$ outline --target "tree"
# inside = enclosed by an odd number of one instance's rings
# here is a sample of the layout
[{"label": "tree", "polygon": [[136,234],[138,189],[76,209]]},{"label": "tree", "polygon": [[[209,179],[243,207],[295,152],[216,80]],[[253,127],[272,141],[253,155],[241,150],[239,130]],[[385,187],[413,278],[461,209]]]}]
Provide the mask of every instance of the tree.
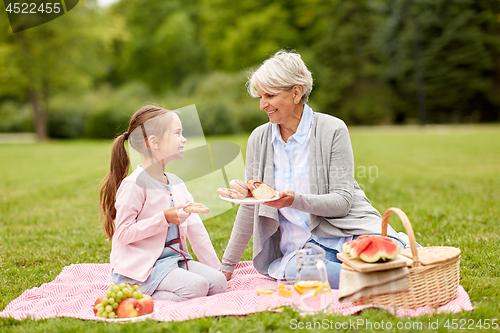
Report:
[{"label": "tree", "polygon": [[356,1],[333,1],[322,11],[320,27],[324,27],[314,40],[311,48],[315,53],[313,64],[316,82],[314,95],[322,112],[329,113],[340,117],[349,124],[374,124],[382,122],[389,122],[393,120],[392,110],[394,97],[381,77],[386,61],[376,47],[374,37],[377,30],[384,18],[378,9],[377,2],[368,0]]},{"label": "tree", "polygon": [[[66,91],[76,91],[91,87],[96,78],[105,74],[107,62],[113,41],[122,34],[123,25],[118,17],[103,19],[103,13],[93,0],[79,3],[75,9],[63,16],[47,23],[15,34],[11,32],[0,35],[0,52],[4,53],[9,56],[8,61],[0,61],[0,72],[5,73],[1,78],[4,84],[0,85],[0,96],[15,96],[28,99],[33,111],[36,132],[39,140],[44,140],[48,139],[47,126],[47,115],[50,96],[54,93]],[[1,29],[7,30],[4,23]]]},{"label": "tree", "polygon": [[189,75],[205,71],[204,53],[203,48],[199,40],[199,30],[198,17],[199,13],[198,0],[180,1],[182,0],[162,1],[138,0],[122,0],[110,9],[125,18],[129,33],[129,38],[118,43],[114,69],[113,81],[116,85],[135,80],[147,83],[153,91],[158,92],[178,87]]},{"label": "tree", "polygon": [[417,86],[415,59],[417,49],[415,41],[421,40],[423,75],[427,111],[430,121],[436,122],[463,121],[490,121],[499,119],[500,95],[499,87],[500,81],[499,55],[500,47],[500,25],[497,16],[500,11],[500,2],[496,0],[458,0],[450,1],[420,0],[411,2],[403,0],[389,0],[387,4],[387,14],[389,18],[385,26],[381,30],[382,49],[391,61],[385,74],[393,89],[402,99],[407,101],[402,112],[409,116],[415,115],[414,109]]},{"label": "tree", "polygon": [[211,1],[207,0],[201,3],[202,38],[207,54],[208,68],[233,72],[243,70],[260,63],[272,54],[282,48],[297,48],[301,43],[300,35],[294,24],[294,18],[290,7],[286,1],[277,1],[271,2],[260,0],[245,0],[236,2],[228,0]]}]

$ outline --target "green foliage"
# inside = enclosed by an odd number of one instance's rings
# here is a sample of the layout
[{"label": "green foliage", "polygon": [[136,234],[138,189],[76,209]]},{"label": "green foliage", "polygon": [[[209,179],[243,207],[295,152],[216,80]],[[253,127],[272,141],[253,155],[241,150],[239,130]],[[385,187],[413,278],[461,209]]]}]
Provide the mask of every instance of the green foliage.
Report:
[{"label": "green foliage", "polygon": [[373,1],[358,1],[354,2],[338,1],[325,9],[325,15],[321,18],[325,31],[313,42],[314,48],[317,52],[311,60],[313,72],[316,79],[314,99],[318,99],[318,103],[321,111],[340,117],[349,124],[371,124],[390,123],[394,121],[393,109],[395,100],[393,95],[381,76],[384,61],[377,49],[373,39],[373,34],[383,19]]},{"label": "green foliage", "polygon": [[231,134],[237,132],[237,122],[231,114],[229,108],[222,102],[209,102],[197,107],[197,109],[203,129],[204,133],[207,135],[216,135]]},{"label": "green foliage", "polygon": [[442,1],[408,1],[392,0],[387,2],[386,13],[388,19],[380,30],[382,46],[389,59],[386,74],[395,92],[410,103],[404,106],[408,114],[416,94],[415,63],[419,46],[422,50],[422,64],[424,75],[426,105],[431,122],[462,121],[490,121],[500,119],[500,99],[497,89],[499,75],[498,56],[500,49],[500,24],[497,16],[500,11],[500,2],[495,0],[474,1],[470,0]]},{"label": "green foliage", "polygon": [[[15,34],[11,33],[7,20],[0,22],[0,118],[8,120],[0,131],[19,131],[28,129],[25,122],[30,118],[24,112],[15,117],[1,110],[12,110],[12,102],[25,111],[28,102],[34,112],[30,119],[39,125],[48,122],[50,136],[62,138],[116,133],[123,122],[121,114],[130,114],[145,102],[153,101],[172,109],[194,104],[198,106],[206,133],[248,132],[268,119],[246,95],[244,73],[258,66],[278,49],[297,49],[313,73],[315,84],[309,103],[315,110],[335,115],[352,124],[414,123],[417,117],[417,93],[423,88],[429,122],[461,122],[498,121],[500,117],[500,21],[500,2],[496,0],[411,1],[393,0],[329,1],[325,0],[253,1],[207,0],[169,1],[121,0],[107,8],[99,8],[94,0],[84,0],[67,15],[43,25]],[[148,90],[147,98],[141,100],[121,94],[124,86],[134,96],[134,87]],[[102,90],[108,90],[108,102],[101,100]],[[424,76],[420,82],[416,74],[419,67]],[[71,105],[71,99],[86,107]],[[59,103],[63,98],[68,102],[66,107]],[[107,122],[106,130],[96,127]],[[39,131],[41,126],[30,126]],[[90,102],[96,96],[96,105]]]},{"label": "green foliage", "polygon": [[28,106],[22,103],[16,102],[12,100],[8,100],[0,105],[0,132],[29,132],[33,131],[33,124],[32,115],[30,111]]},{"label": "green foliage", "polygon": [[[0,72],[5,73],[7,77],[0,79],[8,84],[0,84],[0,96],[20,96],[29,100],[32,106],[34,116],[35,126],[40,139],[45,139],[47,122],[51,122],[52,132],[55,136],[68,137],[81,134],[80,130],[74,129],[67,131],[63,130],[64,124],[73,123],[74,119],[69,120],[66,115],[64,119],[58,120],[47,117],[48,105],[54,92],[75,92],[92,87],[95,78],[104,76],[106,69],[106,59],[111,49],[111,42],[120,36],[123,22],[116,18],[109,16],[104,19],[95,2],[89,0],[81,3],[78,9],[48,23],[14,34],[0,35],[0,54],[8,56],[9,61],[0,61]],[[7,28],[2,22],[0,28]]]},{"label": "green foliage", "polygon": [[84,126],[85,126],[86,116],[84,113],[72,112],[71,113],[64,110],[51,110],[48,117],[48,126],[49,136],[53,138],[60,138],[64,139],[73,138],[78,138],[83,136]]},{"label": "green foliage", "polygon": [[[190,105],[195,103],[205,135],[217,135],[234,133],[242,131],[246,132],[250,132],[256,127],[268,121],[267,115],[261,110],[259,110],[258,101],[250,97],[244,88],[246,80],[246,72],[227,73],[216,71],[206,75],[194,77],[186,82],[180,89],[181,97],[184,93]],[[179,100],[179,96],[172,99]]]},{"label": "green foliage", "polygon": [[116,55],[114,62],[114,81],[119,85],[131,80],[139,80],[148,84],[152,90],[159,92],[178,87],[188,75],[204,71],[204,59],[201,44],[198,39],[198,32],[197,17],[198,13],[197,0],[183,1],[178,0],[172,1],[125,0],[112,7],[110,12],[123,17],[127,23],[128,39],[118,42],[116,46],[119,51]]},{"label": "green foliage", "polygon": [[93,138],[113,138],[126,131],[130,120],[129,116],[122,114],[110,108],[96,110],[88,116],[88,117],[85,129],[85,136]]},{"label": "green foliage", "polygon": [[144,83],[132,82],[116,90],[105,86],[98,90],[92,91],[82,95],[62,94],[53,97],[50,105],[49,122],[49,130],[52,137],[59,138],[75,138],[79,137],[98,138],[113,138],[127,130],[130,118],[135,111],[152,100],[152,95],[148,88]]},{"label": "green foliage", "polygon": [[144,104],[149,104],[151,93],[144,83],[133,82],[123,86],[117,90],[103,89],[100,94],[94,96],[90,96],[87,101],[89,109],[84,131],[85,137],[94,138],[113,138],[127,130],[130,119],[134,112],[141,108]]},{"label": "green foliage", "polygon": [[235,2],[228,0],[220,1],[202,1],[202,38],[207,51],[208,64],[211,69],[219,69],[233,71],[240,71],[245,68],[262,62],[271,54],[284,47],[295,47],[300,44],[300,39],[297,38],[298,32],[293,24],[294,18],[286,1],[251,1],[247,0]]}]

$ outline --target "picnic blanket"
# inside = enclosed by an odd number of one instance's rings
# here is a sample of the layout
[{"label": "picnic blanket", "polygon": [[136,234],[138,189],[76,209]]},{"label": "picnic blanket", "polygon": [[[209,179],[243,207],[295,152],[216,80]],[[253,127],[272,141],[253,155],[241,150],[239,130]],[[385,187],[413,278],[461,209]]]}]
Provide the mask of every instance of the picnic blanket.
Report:
[{"label": "picnic blanket", "polygon": [[[20,320],[27,318],[40,319],[62,317],[70,317],[88,320],[110,320],[96,317],[93,312],[93,306],[96,299],[104,294],[111,281],[109,264],[75,264],[64,267],[62,271],[53,281],[25,291],[20,296],[9,303],[0,313],[0,317],[10,317]],[[197,318],[212,316],[243,315],[258,312],[257,299],[255,288],[264,284],[276,285],[275,281],[262,275],[257,272],[249,260],[238,264],[229,285],[228,291],[221,294],[199,298],[179,303],[168,301],[155,301],[155,308],[154,319],[160,321],[182,321]],[[457,298],[449,303],[438,308],[424,307],[416,309],[396,309],[390,306],[365,305],[354,306],[350,303],[338,303],[338,290],[332,290],[333,302],[330,312],[345,315],[351,315],[369,307],[378,307],[386,309],[396,316],[406,316],[410,317],[437,312],[459,312],[463,310],[473,310],[469,297],[463,287],[459,286]],[[291,299],[279,296],[279,302],[284,305],[291,304]]]}]

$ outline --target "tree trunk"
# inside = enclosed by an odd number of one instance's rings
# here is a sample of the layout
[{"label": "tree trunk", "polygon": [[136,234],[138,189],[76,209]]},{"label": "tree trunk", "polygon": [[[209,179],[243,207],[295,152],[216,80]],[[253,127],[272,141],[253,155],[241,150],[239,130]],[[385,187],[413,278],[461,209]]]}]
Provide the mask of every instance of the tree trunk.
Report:
[{"label": "tree trunk", "polygon": [[47,126],[47,114],[46,109],[47,107],[45,102],[48,96],[43,97],[44,89],[38,89],[37,81],[38,81],[32,69],[34,65],[33,59],[23,31],[18,33],[23,52],[24,62],[24,70],[29,79],[29,83],[27,89],[27,94],[31,104],[34,117],[34,123],[38,141],[45,141],[48,139]]},{"label": "tree trunk", "polygon": [[28,91],[28,95],[34,116],[35,128],[37,135],[38,141],[45,141],[48,139],[47,128],[47,119],[45,107],[43,100],[40,99],[36,90],[31,86]]}]

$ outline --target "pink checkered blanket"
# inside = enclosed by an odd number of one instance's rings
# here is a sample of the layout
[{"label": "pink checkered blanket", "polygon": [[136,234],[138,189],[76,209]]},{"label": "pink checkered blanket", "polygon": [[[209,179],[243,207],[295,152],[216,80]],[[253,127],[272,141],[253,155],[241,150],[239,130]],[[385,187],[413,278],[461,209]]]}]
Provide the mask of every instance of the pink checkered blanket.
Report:
[{"label": "pink checkered blanket", "polygon": [[[60,317],[70,317],[88,320],[106,320],[95,316],[92,309],[95,299],[104,294],[111,281],[109,264],[75,264],[63,268],[62,272],[51,282],[25,291],[17,298],[10,302],[0,314],[0,317],[10,317],[20,320],[27,318],[40,319]],[[221,294],[199,298],[179,303],[168,301],[155,301],[155,310],[154,319],[161,321],[182,321],[197,318],[211,316],[244,315],[258,312],[256,295],[255,290],[256,286],[268,283],[275,287],[275,282],[258,273],[253,266],[252,262],[246,261],[238,264],[229,285],[228,291]],[[438,308],[424,307],[413,310],[400,308],[396,309],[390,306],[365,305],[359,306],[354,306],[350,303],[338,303],[337,290],[332,290],[334,300],[330,312],[345,315],[351,315],[369,307],[380,307],[386,309],[396,316],[406,316],[410,317],[437,312],[459,312],[463,310],[473,310],[469,297],[463,287],[459,286],[457,298],[449,303]],[[279,297],[280,304],[286,305],[291,303],[289,298]]]}]

